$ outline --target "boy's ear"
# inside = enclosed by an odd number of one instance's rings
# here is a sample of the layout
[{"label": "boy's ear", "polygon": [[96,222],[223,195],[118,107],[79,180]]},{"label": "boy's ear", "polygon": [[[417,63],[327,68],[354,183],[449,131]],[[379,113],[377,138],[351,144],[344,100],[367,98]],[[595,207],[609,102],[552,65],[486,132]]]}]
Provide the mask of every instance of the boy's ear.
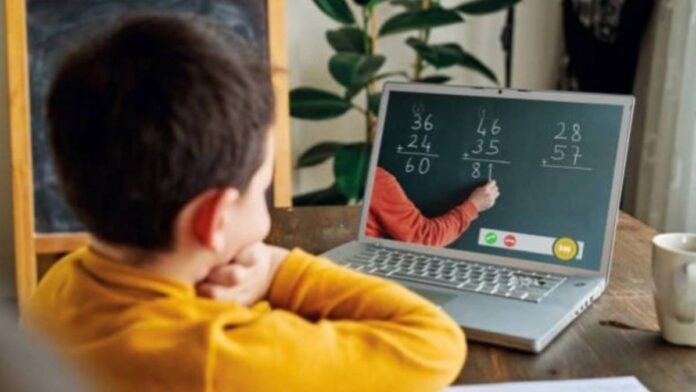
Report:
[{"label": "boy's ear", "polygon": [[239,192],[233,188],[225,188],[208,191],[204,194],[194,212],[192,223],[192,228],[194,236],[202,245],[218,252],[224,251],[226,239],[226,228],[228,227],[230,218],[229,209],[239,198]]}]

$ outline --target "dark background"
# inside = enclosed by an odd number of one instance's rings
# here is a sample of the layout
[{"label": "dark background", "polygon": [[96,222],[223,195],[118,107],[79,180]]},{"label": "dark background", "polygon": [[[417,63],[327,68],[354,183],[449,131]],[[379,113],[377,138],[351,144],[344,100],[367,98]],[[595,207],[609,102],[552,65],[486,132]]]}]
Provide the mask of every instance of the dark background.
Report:
[{"label": "dark background", "polygon": [[29,0],[27,4],[31,101],[31,120],[35,223],[35,231],[39,233],[71,232],[83,231],[83,227],[76,219],[62,197],[47,145],[44,101],[56,65],[64,54],[76,45],[89,38],[91,34],[129,12],[156,11],[186,12],[208,16],[232,30],[265,52],[267,45],[265,1],[257,0],[77,0],[66,1],[44,0]]}]

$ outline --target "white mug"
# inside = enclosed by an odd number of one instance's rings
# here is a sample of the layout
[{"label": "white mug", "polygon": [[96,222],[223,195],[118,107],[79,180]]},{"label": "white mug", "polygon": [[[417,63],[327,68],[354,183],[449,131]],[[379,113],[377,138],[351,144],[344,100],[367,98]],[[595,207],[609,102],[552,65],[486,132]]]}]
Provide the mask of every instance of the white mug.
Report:
[{"label": "white mug", "polygon": [[653,290],[658,320],[663,338],[669,342],[682,345],[696,346],[696,234],[678,233],[659,234],[653,238],[652,270],[653,274]]}]

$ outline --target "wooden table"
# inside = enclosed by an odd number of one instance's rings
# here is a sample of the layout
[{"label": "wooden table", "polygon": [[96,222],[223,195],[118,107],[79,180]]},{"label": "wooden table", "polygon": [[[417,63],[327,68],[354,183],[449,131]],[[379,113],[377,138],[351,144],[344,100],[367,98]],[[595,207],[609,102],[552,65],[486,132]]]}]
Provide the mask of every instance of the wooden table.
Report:
[{"label": "wooden table", "polygon": [[[536,355],[469,341],[469,352],[466,364],[456,383],[462,384],[528,380],[581,378],[634,375],[652,391],[696,391],[696,350],[667,344],[660,337],[651,293],[650,266],[651,239],[655,231],[623,212],[620,218],[610,284],[605,294],[569,327],[542,353]],[[272,212],[273,226],[268,242],[288,247],[298,246],[314,253],[320,253],[355,238],[359,219],[359,207],[304,207],[302,208],[277,209]]]}]

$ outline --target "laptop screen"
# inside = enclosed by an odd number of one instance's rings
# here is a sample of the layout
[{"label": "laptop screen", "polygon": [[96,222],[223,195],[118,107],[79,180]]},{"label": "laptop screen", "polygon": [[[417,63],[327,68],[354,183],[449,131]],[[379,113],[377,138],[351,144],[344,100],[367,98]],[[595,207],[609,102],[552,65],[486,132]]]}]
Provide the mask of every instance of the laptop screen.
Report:
[{"label": "laptop screen", "polygon": [[[620,182],[624,158],[618,159],[624,105],[517,98],[400,91],[390,91],[386,104],[372,183],[365,236],[434,247],[440,247],[590,270],[600,270],[608,223],[610,202],[615,173]],[[492,208],[480,211],[471,194],[494,179],[501,193]]]}]

